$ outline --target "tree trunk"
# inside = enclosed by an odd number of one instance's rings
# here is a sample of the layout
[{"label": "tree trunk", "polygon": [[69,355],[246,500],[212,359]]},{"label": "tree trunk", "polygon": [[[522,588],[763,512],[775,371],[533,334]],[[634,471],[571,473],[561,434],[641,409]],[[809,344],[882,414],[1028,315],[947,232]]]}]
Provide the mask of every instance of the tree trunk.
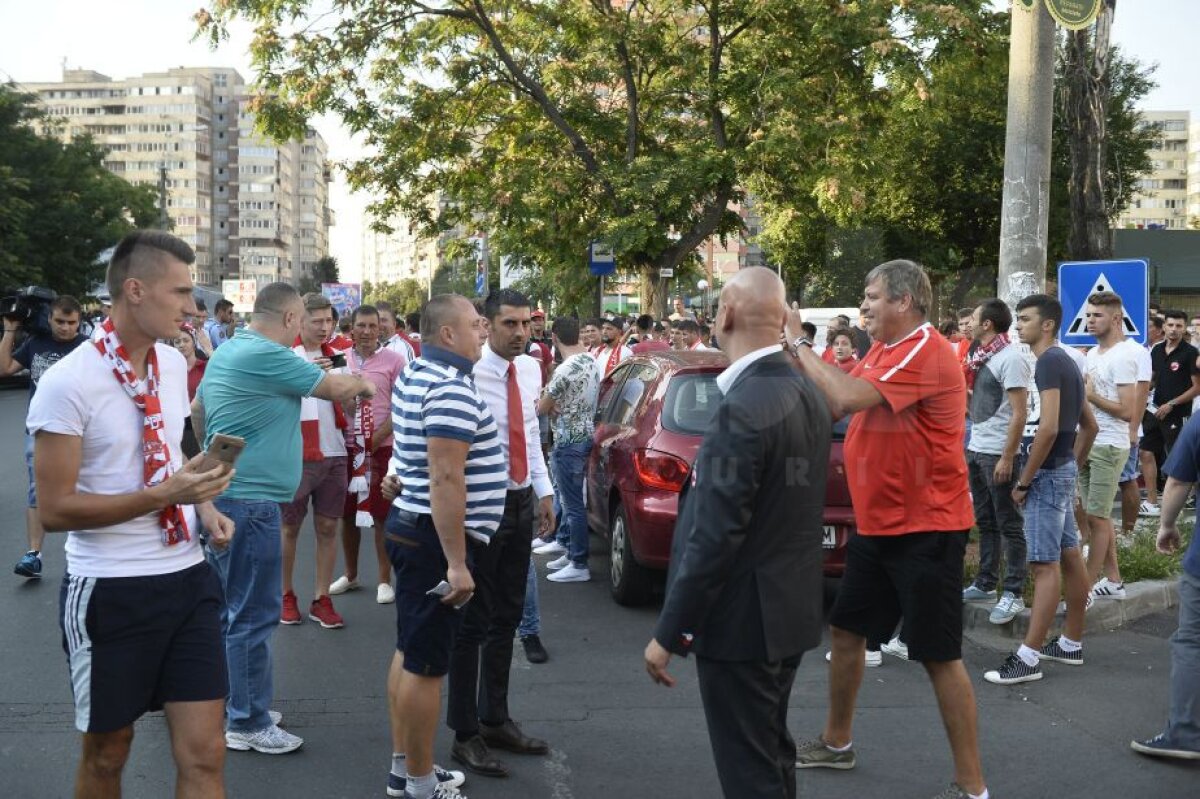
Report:
[{"label": "tree trunk", "polygon": [[651,262],[638,265],[638,272],[640,277],[639,296],[641,313],[647,313],[652,315],[657,319],[664,319],[670,314],[669,301],[668,279],[660,278],[659,274],[659,264]]},{"label": "tree trunk", "polygon": [[1113,253],[1106,185],[1107,149],[1107,121],[1111,80],[1109,68],[1111,24],[1116,0],[1106,0],[1092,34],[1090,30],[1073,31],[1067,36],[1064,104],[1069,130],[1071,173],[1069,185],[1070,209],[1070,229],[1068,239],[1068,251],[1072,259],[1091,260],[1110,258]]}]

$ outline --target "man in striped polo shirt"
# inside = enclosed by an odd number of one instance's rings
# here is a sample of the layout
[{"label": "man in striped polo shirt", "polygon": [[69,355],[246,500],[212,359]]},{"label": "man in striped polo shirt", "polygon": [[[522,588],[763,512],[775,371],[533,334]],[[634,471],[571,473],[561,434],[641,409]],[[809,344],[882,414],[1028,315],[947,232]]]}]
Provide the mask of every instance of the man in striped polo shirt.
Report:
[{"label": "man in striped polo shirt", "polygon": [[468,538],[486,544],[496,531],[505,507],[508,473],[493,416],[475,388],[471,368],[480,357],[485,324],[469,300],[459,295],[439,295],[427,302],[421,320],[422,355],[407,366],[393,389],[394,452],[389,471],[402,484],[385,523],[386,547],[396,572],[397,648],[387,679],[394,750],[387,794],[415,799],[452,799],[461,796],[457,790],[463,775],[434,768],[432,756],[443,678],[447,671],[464,607],[475,591]]}]

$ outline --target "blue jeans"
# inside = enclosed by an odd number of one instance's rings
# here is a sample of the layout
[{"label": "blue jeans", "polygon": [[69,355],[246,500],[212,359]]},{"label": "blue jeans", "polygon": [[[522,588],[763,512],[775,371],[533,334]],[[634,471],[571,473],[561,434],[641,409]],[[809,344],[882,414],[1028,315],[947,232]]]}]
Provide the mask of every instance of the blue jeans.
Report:
[{"label": "blue jeans", "polygon": [[278,625],[282,607],[281,520],[279,504],[273,501],[217,498],[214,503],[217,510],[234,521],[236,531],[229,546],[223,550],[210,550],[208,557],[220,577],[225,595],[223,624],[230,688],[227,704],[227,726],[230,731],[251,732],[272,726],[268,713],[273,697],[273,677],[271,637]]},{"label": "blue jeans", "polygon": [[558,490],[557,494],[563,506],[563,523],[560,527],[558,540],[567,546],[568,556],[574,565],[584,569],[588,566],[589,538],[584,500],[584,482],[586,465],[592,445],[591,440],[579,443],[557,445],[550,454]]},{"label": "blue jeans", "polygon": [[34,468],[34,437],[26,431],[25,442],[25,460],[27,468],[28,477],[27,504],[27,508],[37,508],[37,502]]},{"label": "blue jeans", "polygon": [[1034,476],[1024,506],[1024,528],[1027,547],[1026,556],[1029,563],[1059,563],[1063,549],[1078,548],[1079,540],[1073,511],[1078,475],[1077,465],[1073,459],[1057,467],[1039,469]]},{"label": "blue jeans", "polygon": [[536,569],[531,556],[527,577],[525,598],[522,618],[517,632],[519,637],[523,638],[533,635],[540,635],[540,611]]},{"label": "blue jeans", "polygon": [[1200,578],[1185,571],[1180,576],[1179,590],[1180,610],[1178,630],[1171,637],[1172,656],[1171,701],[1166,737],[1172,747],[1200,752]]}]

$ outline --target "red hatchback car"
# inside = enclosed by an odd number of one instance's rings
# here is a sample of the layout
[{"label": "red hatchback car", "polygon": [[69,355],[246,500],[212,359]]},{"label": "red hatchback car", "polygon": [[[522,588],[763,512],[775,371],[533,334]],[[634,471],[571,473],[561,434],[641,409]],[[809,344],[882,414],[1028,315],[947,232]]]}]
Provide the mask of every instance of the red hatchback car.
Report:
[{"label": "red hatchback car", "polygon": [[[721,398],[715,379],[729,364],[724,354],[716,351],[690,352],[664,351],[634,356],[618,366],[600,385],[596,412],[594,442],[587,467],[586,497],[589,528],[609,538],[611,553],[611,594],[622,605],[644,604],[650,597],[656,575],[668,567],[680,491],[690,471],[707,425]],[[825,576],[840,577],[844,569],[846,544],[856,528],[845,476],[842,440],[846,424],[837,423],[831,448],[824,517]]]}]

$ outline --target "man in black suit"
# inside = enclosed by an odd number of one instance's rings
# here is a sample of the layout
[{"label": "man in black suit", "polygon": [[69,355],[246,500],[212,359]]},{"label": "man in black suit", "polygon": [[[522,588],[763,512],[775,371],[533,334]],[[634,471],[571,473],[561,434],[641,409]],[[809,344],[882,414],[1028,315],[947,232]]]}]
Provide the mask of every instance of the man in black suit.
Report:
[{"label": "man in black suit", "polygon": [[822,621],[822,520],[832,419],[825,401],[779,346],[786,312],[784,285],[772,270],[753,268],[741,270],[723,289],[714,329],[731,364],[717,380],[724,397],[710,423],[687,485],[683,489],[674,537],[666,600],[655,632],[644,654],[650,678],[669,687],[675,684],[667,669],[671,654],[695,653],[701,694],[717,769],[725,797],[795,797],[795,747],[786,723],[789,696],[802,653],[820,644]]}]

